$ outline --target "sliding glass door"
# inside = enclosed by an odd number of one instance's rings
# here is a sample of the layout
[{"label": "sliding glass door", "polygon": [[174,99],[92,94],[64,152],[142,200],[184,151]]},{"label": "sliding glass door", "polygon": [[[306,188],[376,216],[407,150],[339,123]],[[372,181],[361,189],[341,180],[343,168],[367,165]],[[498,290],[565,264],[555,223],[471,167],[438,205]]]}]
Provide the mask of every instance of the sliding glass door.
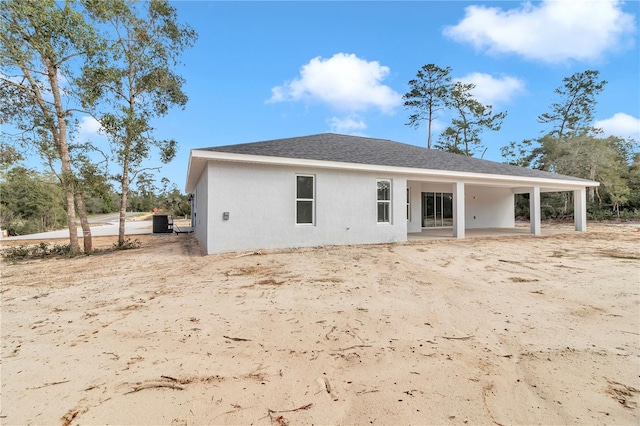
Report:
[{"label": "sliding glass door", "polygon": [[452,193],[429,192],[422,192],[422,227],[446,227],[453,226],[453,197]]}]

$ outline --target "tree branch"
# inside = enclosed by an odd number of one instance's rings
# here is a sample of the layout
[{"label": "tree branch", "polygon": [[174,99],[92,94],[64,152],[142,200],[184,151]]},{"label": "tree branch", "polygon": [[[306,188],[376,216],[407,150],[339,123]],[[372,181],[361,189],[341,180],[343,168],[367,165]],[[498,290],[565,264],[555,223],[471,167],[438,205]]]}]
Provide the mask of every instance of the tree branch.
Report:
[{"label": "tree branch", "polygon": [[130,181],[133,181],[139,173],[149,170],[154,170],[158,172],[161,170],[161,167],[150,167],[148,168],[143,168],[138,170],[132,171],[130,171],[131,177],[130,176]]}]

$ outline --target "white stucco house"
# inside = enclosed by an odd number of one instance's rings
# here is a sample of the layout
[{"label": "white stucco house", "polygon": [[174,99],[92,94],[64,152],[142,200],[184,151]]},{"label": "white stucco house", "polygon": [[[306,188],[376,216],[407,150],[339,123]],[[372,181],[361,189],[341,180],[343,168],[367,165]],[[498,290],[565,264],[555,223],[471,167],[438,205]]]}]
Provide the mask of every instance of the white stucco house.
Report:
[{"label": "white stucco house", "polygon": [[514,207],[515,193],[530,193],[531,233],[540,234],[540,194],[545,192],[573,191],[576,231],[586,231],[586,187],[598,186],[597,182],[428,149],[387,140],[327,133],[308,136],[191,150],[187,175],[186,192],[192,195],[192,225],[196,236],[209,254],[234,251],[326,245],[382,243],[406,241],[409,235],[433,227],[450,228],[453,237],[464,238],[466,228],[511,228],[515,226]]}]

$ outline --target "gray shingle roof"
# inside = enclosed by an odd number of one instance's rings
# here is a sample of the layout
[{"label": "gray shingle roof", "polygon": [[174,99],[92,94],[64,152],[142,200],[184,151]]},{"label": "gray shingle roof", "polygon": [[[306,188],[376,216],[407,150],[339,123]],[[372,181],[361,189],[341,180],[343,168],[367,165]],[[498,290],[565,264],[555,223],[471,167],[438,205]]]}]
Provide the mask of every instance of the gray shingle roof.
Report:
[{"label": "gray shingle roof", "polygon": [[200,149],[200,150],[230,153],[339,162],[438,170],[552,179],[592,182],[588,180],[531,169],[435,150],[429,149],[388,140],[328,133],[314,135]]}]

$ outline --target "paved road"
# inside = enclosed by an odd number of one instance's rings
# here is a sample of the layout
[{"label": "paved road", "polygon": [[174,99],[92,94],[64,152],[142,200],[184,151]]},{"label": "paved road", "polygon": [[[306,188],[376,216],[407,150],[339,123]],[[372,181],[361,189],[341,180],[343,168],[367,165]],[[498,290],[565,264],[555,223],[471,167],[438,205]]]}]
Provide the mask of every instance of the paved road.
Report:
[{"label": "paved road", "polygon": [[[119,212],[115,212],[117,213],[113,213],[97,215],[87,218],[89,223],[100,223],[119,222]],[[126,217],[132,217],[143,214],[137,212],[126,212]]]},{"label": "paved road", "polygon": [[[0,241],[27,240],[69,238],[69,232],[67,228],[63,230],[53,231],[41,233],[10,237],[1,239]],[[129,235],[152,234],[152,221],[129,221],[125,223],[125,235]],[[117,236],[119,227],[118,224],[118,219],[119,215],[116,215],[116,220],[105,224],[100,225],[90,226],[92,232],[92,236]],[[77,235],[82,236],[82,230],[79,226]],[[102,219],[99,223],[105,223]]]}]

